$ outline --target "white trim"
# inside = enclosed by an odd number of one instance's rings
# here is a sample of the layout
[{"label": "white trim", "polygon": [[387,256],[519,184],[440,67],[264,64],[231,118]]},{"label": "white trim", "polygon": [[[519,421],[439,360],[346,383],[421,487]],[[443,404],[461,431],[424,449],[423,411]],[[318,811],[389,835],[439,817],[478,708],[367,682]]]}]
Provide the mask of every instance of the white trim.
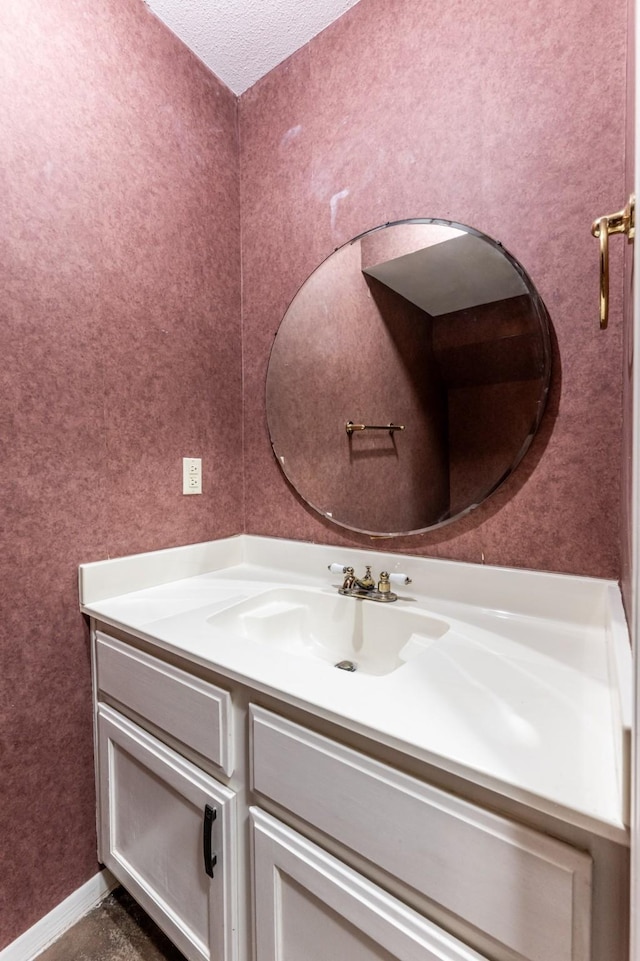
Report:
[{"label": "white trim", "polygon": [[0,952],[0,961],[31,961],[102,900],[117,886],[118,882],[107,869],[103,869],[65,899],[34,925]]}]

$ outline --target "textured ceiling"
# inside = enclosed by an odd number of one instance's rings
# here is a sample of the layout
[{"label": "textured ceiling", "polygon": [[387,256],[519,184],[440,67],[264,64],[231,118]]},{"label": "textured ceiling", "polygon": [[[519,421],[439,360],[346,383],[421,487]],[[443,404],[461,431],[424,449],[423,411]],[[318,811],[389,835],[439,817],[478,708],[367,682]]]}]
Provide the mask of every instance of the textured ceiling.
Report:
[{"label": "textured ceiling", "polygon": [[236,94],[240,94],[356,4],[359,0],[144,0],[148,7]]}]

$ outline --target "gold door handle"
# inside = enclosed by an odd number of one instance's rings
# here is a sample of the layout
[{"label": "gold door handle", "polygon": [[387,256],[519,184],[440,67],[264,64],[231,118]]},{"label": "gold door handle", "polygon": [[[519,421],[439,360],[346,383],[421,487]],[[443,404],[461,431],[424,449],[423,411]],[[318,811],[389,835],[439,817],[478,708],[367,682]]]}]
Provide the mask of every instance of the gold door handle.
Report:
[{"label": "gold door handle", "polygon": [[625,208],[611,215],[600,217],[593,222],[591,229],[592,235],[599,240],[600,256],[600,329],[605,330],[608,325],[609,297],[609,257],[608,240],[610,235],[619,233],[626,234],[630,243],[634,239],[635,231],[635,195],[632,194]]}]

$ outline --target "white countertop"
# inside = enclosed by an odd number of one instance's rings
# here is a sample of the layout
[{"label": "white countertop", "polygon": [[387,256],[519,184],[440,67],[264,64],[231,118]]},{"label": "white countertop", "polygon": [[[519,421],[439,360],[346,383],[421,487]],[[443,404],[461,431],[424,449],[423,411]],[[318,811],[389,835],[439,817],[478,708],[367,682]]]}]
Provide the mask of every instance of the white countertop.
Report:
[{"label": "white countertop", "polygon": [[[233,679],[278,697],[529,806],[622,843],[627,843],[628,749],[631,707],[631,658],[618,587],[613,582],[307,544],[242,535],[235,538],[80,566],[81,609],[91,616]],[[375,576],[382,569],[407,572],[413,579],[409,588],[394,588],[403,599],[396,604],[421,609],[446,621],[450,629],[422,654],[393,672],[380,676],[339,671],[330,663],[294,654],[216,627],[208,618],[233,604],[273,588],[298,585],[333,596],[340,579],[326,570],[329,562],[352,564],[359,573],[365,563],[372,563]]]}]

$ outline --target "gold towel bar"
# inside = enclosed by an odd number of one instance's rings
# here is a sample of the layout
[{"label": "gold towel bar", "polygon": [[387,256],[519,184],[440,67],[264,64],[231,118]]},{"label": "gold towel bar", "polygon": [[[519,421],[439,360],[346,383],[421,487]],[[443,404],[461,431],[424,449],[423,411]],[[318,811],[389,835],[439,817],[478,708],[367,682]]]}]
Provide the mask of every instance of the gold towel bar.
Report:
[{"label": "gold towel bar", "polygon": [[346,432],[350,437],[355,431],[376,430],[386,430],[392,435],[394,431],[406,429],[404,425],[396,425],[392,423],[385,425],[374,425],[356,424],[349,420],[346,424]]},{"label": "gold towel bar", "polygon": [[634,239],[635,231],[635,195],[632,193],[625,208],[611,215],[600,217],[593,222],[591,229],[592,235],[600,241],[600,329],[605,330],[608,325],[609,297],[609,262],[608,241],[609,235],[621,233],[627,234],[629,243]]}]

